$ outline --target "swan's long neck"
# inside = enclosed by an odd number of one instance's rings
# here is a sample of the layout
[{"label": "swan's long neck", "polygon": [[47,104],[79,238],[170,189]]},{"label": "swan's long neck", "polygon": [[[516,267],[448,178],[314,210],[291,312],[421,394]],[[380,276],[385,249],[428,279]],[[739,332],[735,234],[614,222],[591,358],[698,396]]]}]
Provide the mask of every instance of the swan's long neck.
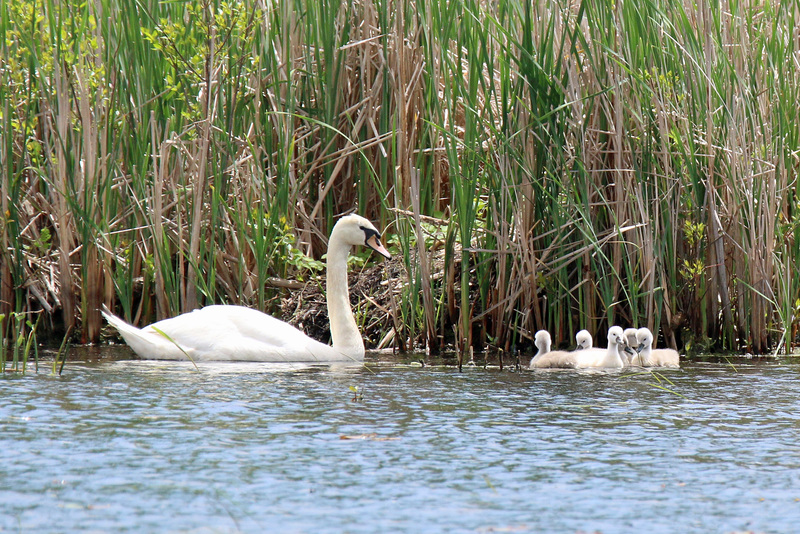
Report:
[{"label": "swan's long neck", "polygon": [[542,340],[541,344],[536,344],[538,350],[536,355],[532,358],[531,363],[532,364],[536,363],[539,360],[546,354],[550,351],[550,344],[546,340]]},{"label": "swan's long neck", "polygon": [[334,232],[330,237],[327,258],[327,303],[333,348],[354,358],[364,358],[364,344],[353,315],[350,303],[347,275],[347,259],[351,246],[339,239]]},{"label": "swan's long neck", "polygon": [[652,342],[649,343],[645,343],[641,351],[636,355],[636,359],[640,365],[647,365],[651,358],[652,348]]},{"label": "swan's long neck", "polygon": [[624,363],[621,356],[619,352],[619,344],[614,341],[609,340],[608,348],[604,357],[603,358],[601,367],[624,367]]}]

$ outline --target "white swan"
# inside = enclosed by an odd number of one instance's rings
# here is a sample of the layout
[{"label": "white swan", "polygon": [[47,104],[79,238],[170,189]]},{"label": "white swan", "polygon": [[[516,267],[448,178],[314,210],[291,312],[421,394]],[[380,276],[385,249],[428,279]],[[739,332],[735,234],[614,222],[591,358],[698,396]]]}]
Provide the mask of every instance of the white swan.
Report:
[{"label": "white swan", "polygon": [[625,363],[627,365],[631,365],[631,360],[637,353],[635,349],[639,344],[636,337],[637,329],[631,327],[624,330],[623,334],[626,342],[625,346],[620,348],[620,355]]},{"label": "white swan", "polygon": [[618,326],[612,326],[608,331],[607,338],[608,342],[607,349],[594,348],[582,351],[578,355],[575,364],[575,368],[622,368],[627,364],[622,352],[626,344],[622,328]]},{"label": "white swan", "polygon": [[631,361],[631,366],[654,367],[661,367],[680,368],[679,364],[680,356],[678,352],[672,349],[652,349],[653,335],[649,328],[644,327],[637,330],[636,336],[638,344],[637,350],[638,354],[633,357]]},{"label": "white swan", "polygon": [[[584,348],[574,351],[550,351],[551,337],[547,331],[541,330],[535,336],[535,344],[539,350],[531,362],[530,369],[539,368],[620,368],[626,366],[626,361],[621,355],[621,349],[626,346],[621,327],[614,326],[608,330],[608,349],[592,348]],[[585,336],[579,332],[576,339],[580,336],[581,340],[585,342]],[[586,334],[591,341],[591,337],[586,330]]]},{"label": "white swan", "polygon": [[575,359],[573,352],[563,351],[550,351],[551,343],[551,335],[545,330],[540,330],[535,334],[534,343],[538,350],[538,352],[530,362],[529,369],[542,368],[573,368]]},{"label": "white swan", "polygon": [[538,349],[536,354],[532,359],[529,365],[529,369],[533,369],[546,353],[550,352],[551,339],[549,333],[544,330],[536,331],[534,338],[534,344]]},{"label": "white swan", "polygon": [[322,362],[343,361],[363,361],[365,351],[363,341],[351,310],[347,278],[347,258],[352,245],[366,245],[388,259],[390,255],[381,243],[379,231],[366,219],[357,215],[341,217],[330,234],[327,258],[327,302],[333,346],[318,342],[291,325],[254,309],[232,305],[213,305],[172,318],[160,321],[142,329],[132,326],[104,309],[103,314],[111,325],[116,328],[129,346],[141,357],[147,359],[187,360],[187,356],[196,361]]},{"label": "white swan", "polygon": [[591,334],[587,330],[583,329],[576,333],[576,350],[588,349],[592,348],[593,340]]},{"label": "white swan", "polygon": [[623,333],[624,336],[629,346],[634,347],[638,345],[636,337],[637,333],[637,328],[626,328]]}]

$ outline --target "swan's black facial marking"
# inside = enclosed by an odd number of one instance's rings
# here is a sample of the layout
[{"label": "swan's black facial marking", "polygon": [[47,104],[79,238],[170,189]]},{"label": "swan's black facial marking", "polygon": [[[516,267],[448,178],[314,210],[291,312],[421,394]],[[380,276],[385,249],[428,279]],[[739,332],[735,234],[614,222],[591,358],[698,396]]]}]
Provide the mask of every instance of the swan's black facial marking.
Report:
[{"label": "swan's black facial marking", "polygon": [[373,229],[362,226],[358,226],[365,234],[365,244],[368,244],[366,243],[372,235],[373,236],[379,241],[380,241],[381,237],[380,233]]},{"label": "swan's black facial marking", "polygon": [[381,237],[380,233],[373,229],[362,226],[359,227],[365,233],[365,240],[364,245],[379,253],[387,259],[391,259],[391,255],[383,246],[381,242]]}]

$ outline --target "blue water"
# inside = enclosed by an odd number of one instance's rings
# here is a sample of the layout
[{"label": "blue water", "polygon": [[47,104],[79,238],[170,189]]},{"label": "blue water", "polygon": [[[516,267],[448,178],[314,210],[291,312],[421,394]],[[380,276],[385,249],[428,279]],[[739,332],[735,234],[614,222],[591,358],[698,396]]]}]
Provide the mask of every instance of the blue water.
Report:
[{"label": "blue water", "polygon": [[43,370],[23,376],[8,373],[0,378],[3,403],[0,407],[0,532],[376,533],[381,532],[594,532],[703,533],[745,531],[787,533],[800,529],[800,365],[785,362],[695,363],[657,375],[620,372],[531,371],[513,372],[477,367],[414,367],[372,358],[367,368],[279,366],[264,364],[201,364],[199,373],[190,364],[129,361],[68,363],[60,377]]}]

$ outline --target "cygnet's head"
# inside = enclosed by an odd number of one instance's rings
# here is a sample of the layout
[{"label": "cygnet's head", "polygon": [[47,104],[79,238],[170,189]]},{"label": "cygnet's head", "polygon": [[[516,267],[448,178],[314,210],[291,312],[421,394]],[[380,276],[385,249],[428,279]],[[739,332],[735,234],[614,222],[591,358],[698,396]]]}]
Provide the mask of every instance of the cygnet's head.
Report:
[{"label": "cygnet's head", "polygon": [[537,348],[541,352],[548,352],[550,348],[551,344],[551,338],[549,333],[545,330],[539,330],[535,335],[534,339],[534,343]]},{"label": "cygnet's head", "polygon": [[607,338],[609,346],[616,345],[625,345],[626,343],[622,327],[616,326],[612,326],[608,331]]},{"label": "cygnet's head", "polygon": [[577,332],[576,337],[576,343],[577,345],[576,350],[582,350],[592,348],[592,344],[593,342],[591,334],[585,329]]},{"label": "cygnet's head", "polygon": [[623,333],[625,339],[625,343],[622,349],[625,352],[630,356],[636,355],[635,347],[637,347],[638,343],[636,338],[637,330],[636,328],[626,328]]},{"label": "cygnet's head", "polygon": [[644,327],[637,330],[636,336],[637,342],[637,352],[640,352],[646,348],[651,348],[653,341],[653,334],[648,328]]},{"label": "cygnet's head", "polygon": [[628,346],[633,347],[637,346],[637,338],[636,340],[637,328],[628,328],[624,330],[624,335],[627,342]]}]

